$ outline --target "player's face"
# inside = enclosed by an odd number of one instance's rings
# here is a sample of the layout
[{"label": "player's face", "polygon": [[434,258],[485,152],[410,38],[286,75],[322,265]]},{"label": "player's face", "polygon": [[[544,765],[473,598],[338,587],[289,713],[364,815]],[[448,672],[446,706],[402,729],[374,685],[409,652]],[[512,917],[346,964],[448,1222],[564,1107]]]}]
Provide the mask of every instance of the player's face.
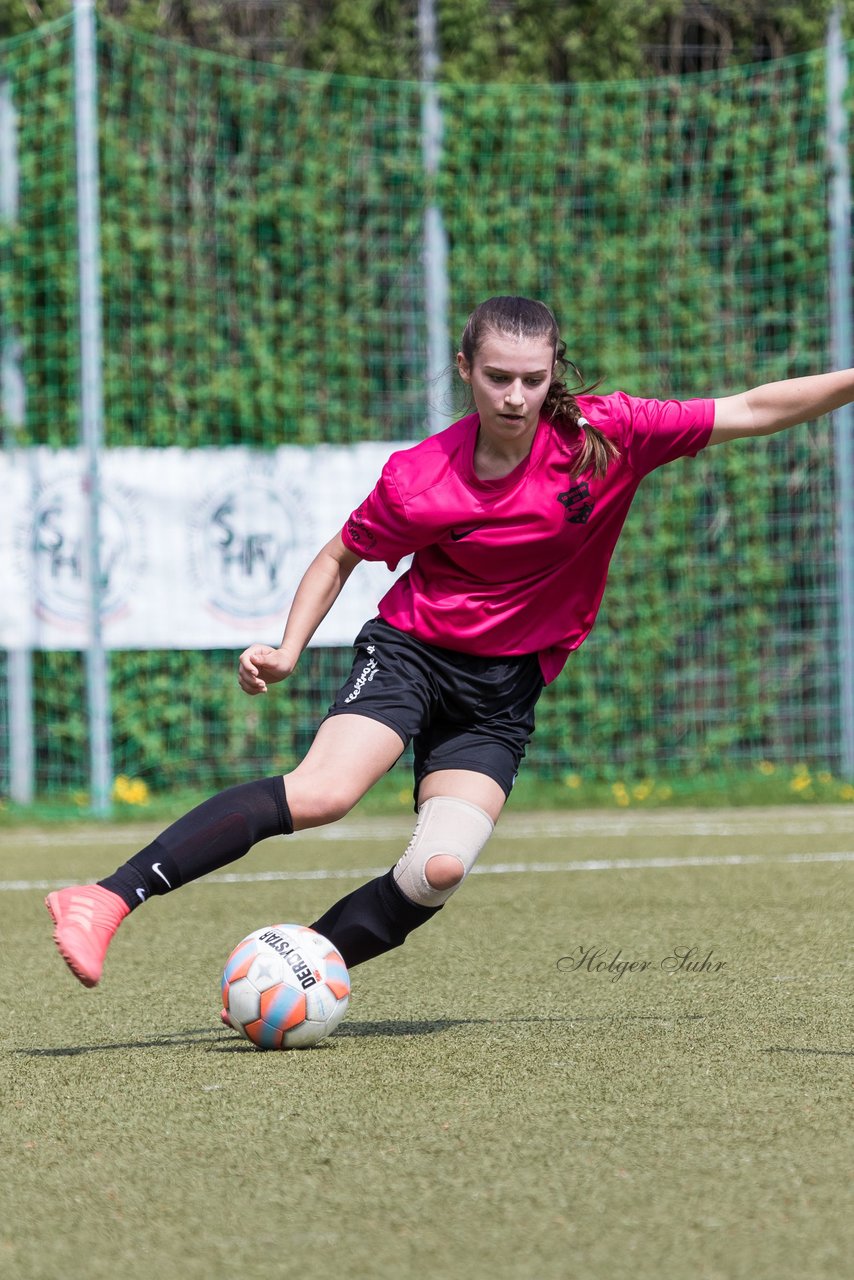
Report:
[{"label": "player's face", "polygon": [[497,444],[505,443],[509,446],[522,443],[526,438],[532,438],[552,379],[555,354],[552,344],[544,337],[518,340],[510,335],[489,332],[485,337],[470,366],[461,352],[456,356],[460,375],[471,388],[482,431],[486,431]]}]

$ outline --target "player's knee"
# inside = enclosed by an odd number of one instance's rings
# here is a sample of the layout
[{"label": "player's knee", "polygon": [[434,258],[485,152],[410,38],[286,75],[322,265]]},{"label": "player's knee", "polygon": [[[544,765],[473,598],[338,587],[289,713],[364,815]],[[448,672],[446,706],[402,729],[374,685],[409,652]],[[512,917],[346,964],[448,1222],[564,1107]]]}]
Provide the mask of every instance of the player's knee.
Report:
[{"label": "player's knee", "polygon": [[422,803],[412,840],[393,871],[395,881],[402,894],[413,903],[427,907],[442,906],[470,872],[480,851],[492,832],[493,822],[487,813],[474,804],[453,797],[435,796]]},{"label": "player's knee", "polygon": [[323,825],[337,821],[347,815],[353,807],[355,801],[347,796],[339,794],[323,797],[315,806],[313,815],[314,819],[313,825]]},{"label": "player's knee", "polygon": [[461,859],[452,855],[441,853],[437,853],[429,858],[425,866],[425,878],[432,889],[442,891],[453,889],[460,884],[465,874],[465,867]]},{"label": "player's knee", "polygon": [[337,821],[347,815],[354,806],[359,797],[346,789],[334,787],[315,796],[313,809],[314,819],[313,825],[321,825]]},{"label": "player's knee", "polygon": [[352,790],[334,779],[316,779],[299,775],[296,771],[285,779],[290,810],[297,829],[314,827],[337,821],[345,816],[352,809],[359,798]]}]

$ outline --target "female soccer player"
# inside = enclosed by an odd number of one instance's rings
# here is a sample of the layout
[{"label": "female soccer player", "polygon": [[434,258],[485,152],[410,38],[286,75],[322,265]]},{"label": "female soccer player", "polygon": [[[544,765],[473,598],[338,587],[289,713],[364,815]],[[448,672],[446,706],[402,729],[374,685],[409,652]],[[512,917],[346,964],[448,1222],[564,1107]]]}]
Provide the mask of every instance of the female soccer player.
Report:
[{"label": "female soccer player", "polygon": [[665,402],[615,394],[572,393],[564,382],[566,348],[549,307],[524,297],[495,297],[479,305],[466,324],[457,358],[459,374],[472,393],[475,411],[436,435],[391,456],[374,490],[312,562],[299,585],[279,648],[254,643],[239,657],[238,682],[253,697],[290,676],[311,637],[360,560],[384,560],[392,567],[412,553],[411,567],[395,582],[355,641],[355,663],[302,761],[287,774],[235,786],[200,804],[102,882],[52,892],[47,899],[59,952],[84,986],[98,984],[109,943],[123,918],[152,895],[162,895],[241,857],[262,839],[335,821],[347,813],[413,742],[417,820],[410,843],[395,867],[337,902],[314,923],[352,967],[399,945],[442,907],[470,871],[504,806],[532,731],[537,700],[593,626],[620,531],[642,478],[659,466],[727,439],[768,434],[816,418],[854,400],[854,369],[774,383],[724,398]]}]

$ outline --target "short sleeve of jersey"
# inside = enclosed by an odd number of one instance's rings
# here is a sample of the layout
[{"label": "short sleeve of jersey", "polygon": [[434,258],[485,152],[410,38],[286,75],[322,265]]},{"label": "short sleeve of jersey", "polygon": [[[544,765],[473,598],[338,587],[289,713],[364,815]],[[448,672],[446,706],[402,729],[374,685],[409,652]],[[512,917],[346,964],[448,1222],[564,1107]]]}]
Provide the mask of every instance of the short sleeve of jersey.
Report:
[{"label": "short sleeve of jersey", "polygon": [[[613,425],[618,428],[619,443],[626,459],[636,474],[643,476],[680,457],[696,455],[708,442],[714,423],[714,399],[692,399],[687,401],[644,399],[618,393],[597,400],[599,405],[606,407]],[[597,422],[598,414],[590,413],[591,421]]]},{"label": "short sleeve of jersey", "polygon": [[342,529],[342,540],[347,548],[362,558],[371,561],[384,561],[392,572],[400,561],[418,548],[413,544],[416,540],[393,474],[392,458],[384,467],[377,485],[364,501],[352,513]]}]

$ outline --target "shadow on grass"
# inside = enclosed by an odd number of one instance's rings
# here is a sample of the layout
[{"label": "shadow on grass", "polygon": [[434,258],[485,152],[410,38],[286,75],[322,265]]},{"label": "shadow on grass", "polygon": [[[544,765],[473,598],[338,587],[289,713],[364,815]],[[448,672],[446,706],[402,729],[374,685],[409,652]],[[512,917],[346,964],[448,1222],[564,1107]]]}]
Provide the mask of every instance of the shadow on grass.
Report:
[{"label": "shadow on grass", "polygon": [[822,1056],[841,1056],[854,1057],[854,1050],[844,1050],[822,1049],[807,1047],[791,1047],[771,1046],[760,1051],[768,1054],[775,1053],[808,1054]]},{"label": "shadow on grass", "polygon": [[[371,1022],[347,1021],[335,1033],[336,1037],[355,1036],[415,1036],[439,1033],[458,1026],[493,1026],[501,1028],[512,1025],[527,1024],[544,1025],[607,1022],[613,1023],[626,1022],[672,1020],[666,1015],[587,1015],[576,1016],[568,1015],[455,1019],[436,1019],[428,1021],[391,1020]],[[677,1020],[695,1020],[705,1015],[684,1015]]]},{"label": "shadow on grass", "polygon": [[87,1053],[141,1049],[191,1045],[213,1037],[218,1037],[226,1033],[223,1027],[189,1029],[169,1035],[158,1035],[135,1041],[95,1044],[49,1048],[21,1048],[13,1051],[16,1055],[40,1058],[69,1057]]},{"label": "shadow on grass", "polygon": [[[409,1020],[347,1021],[336,1030],[331,1040],[322,1042],[317,1048],[327,1047],[332,1041],[350,1037],[416,1037],[441,1034],[453,1028],[471,1026],[504,1028],[511,1025],[528,1024],[536,1025],[609,1023],[614,1024],[641,1022],[692,1022],[703,1020],[706,1015],[622,1014],[574,1015],[458,1019],[444,1018],[419,1021]],[[215,1040],[205,1048],[211,1053],[256,1052],[256,1047],[224,1027],[218,1026],[188,1029],[168,1035],[156,1035],[135,1041],[117,1042],[47,1048],[20,1048],[12,1051],[15,1055],[36,1058],[60,1058],[92,1053],[171,1047],[183,1047]],[[765,1050],[782,1052],[786,1050]]]},{"label": "shadow on grass", "polygon": [[[311,1048],[324,1049],[345,1038],[364,1037],[390,1038],[397,1037],[416,1037],[440,1034],[453,1028],[467,1026],[499,1026],[522,1022],[542,1024],[573,1022],[569,1017],[532,1017],[511,1019],[437,1019],[421,1021],[405,1020],[385,1020],[372,1022],[360,1021],[349,1021],[338,1028],[332,1037]],[[228,1042],[211,1046],[209,1051],[222,1053],[237,1052],[255,1052],[255,1047],[242,1038],[234,1039],[229,1038]]]}]

